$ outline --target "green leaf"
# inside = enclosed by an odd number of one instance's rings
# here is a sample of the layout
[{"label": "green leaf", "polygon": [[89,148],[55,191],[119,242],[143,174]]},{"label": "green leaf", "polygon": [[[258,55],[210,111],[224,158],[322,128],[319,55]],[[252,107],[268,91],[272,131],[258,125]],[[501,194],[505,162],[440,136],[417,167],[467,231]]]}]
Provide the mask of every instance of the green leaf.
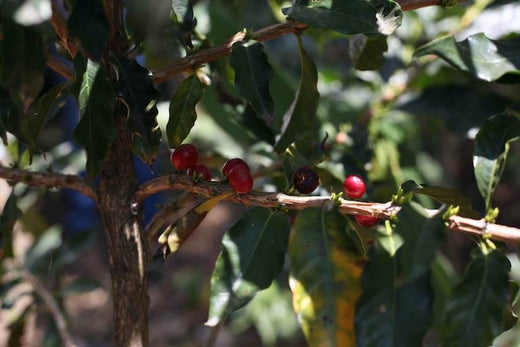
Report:
[{"label": "green leaf", "polygon": [[211,281],[211,293],[209,315],[207,324],[214,325],[227,318],[232,313],[249,302],[259,290],[266,289],[281,271],[283,267],[290,226],[288,216],[282,212],[269,210],[255,206],[245,213],[243,217],[228,233],[224,238],[222,251],[218,259]]},{"label": "green leaf", "polygon": [[21,106],[16,102],[13,99],[8,92],[0,88],[0,135],[2,139],[4,145],[7,146],[7,135],[6,131],[14,135],[19,141],[23,141],[23,136],[21,128]]},{"label": "green leaf", "polygon": [[474,258],[468,266],[461,282],[454,288],[446,305],[441,330],[441,337],[442,345],[447,347],[460,346],[484,347],[490,345],[495,337],[504,330],[504,318],[503,313],[509,302],[510,291],[509,278],[510,262],[504,254],[494,250],[486,253],[479,249],[475,253]]},{"label": "green leaf", "polygon": [[2,259],[9,258],[13,258],[13,239],[12,235],[14,226],[17,220],[22,217],[22,212],[17,206],[17,198],[13,191],[7,200],[0,217],[0,230],[2,234],[0,241],[0,248],[2,248],[2,252],[3,256],[0,257]]},{"label": "green leaf", "polygon": [[27,27],[17,24],[12,21],[4,19],[2,25],[3,38],[0,42],[1,78],[0,81],[1,85],[13,95],[17,95],[23,102],[32,101],[39,93],[43,85],[43,72],[45,68],[47,60],[47,51],[43,39],[36,31],[33,27]]},{"label": "green leaf", "polygon": [[359,278],[364,264],[363,258],[357,253],[355,244],[348,237],[346,231],[347,223],[345,218],[335,209],[329,212],[326,206],[320,208],[310,208],[303,210],[296,216],[290,238],[289,245],[290,269],[290,285],[293,296],[293,306],[309,346],[354,346],[356,340],[353,321],[355,304],[360,294]]},{"label": "green leaf", "polygon": [[88,60],[88,65],[82,80],[80,92],[78,100],[81,118],[73,133],[73,137],[79,144],[85,148],[87,158],[86,169],[88,177],[94,177],[101,171],[102,163],[107,153],[110,143],[115,139],[116,135],[115,127],[113,121],[113,111],[115,106],[116,94],[108,80],[103,66]]},{"label": "green leaf", "polygon": [[442,218],[443,210],[432,217],[427,216],[422,207],[412,202],[402,207],[398,215],[398,222],[393,231],[402,237],[403,243],[393,257],[381,247],[380,241],[373,245],[369,252],[370,261],[366,267],[361,278],[363,293],[356,306],[356,316],[355,320],[358,346],[421,346],[424,335],[433,320],[433,295],[430,281],[431,277],[431,269],[436,253],[443,243],[443,235],[444,223]]},{"label": "green leaf", "polygon": [[320,144],[315,143],[306,137],[302,137],[291,144],[285,151],[283,158],[283,168],[289,185],[291,185],[293,180],[294,172],[303,166],[307,166],[312,167],[320,163],[324,158],[325,152],[320,148]]},{"label": "green leaf", "polygon": [[169,120],[167,124],[167,136],[170,147],[175,148],[179,146],[189,133],[192,127],[194,126],[197,116],[195,107],[202,97],[203,86],[199,79],[196,75],[192,75],[180,83],[175,94],[170,102],[169,113]]},{"label": "green leaf", "polygon": [[63,286],[60,290],[59,295],[63,297],[69,295],[88,292],[92,291],[101,287],[99,282],[84,278],[83,279],[79,279],[69,283]]},{"label": "green leaf", "polygon": [[473,208],[471,199],[470,199],[465,196],[457,189],[453,188],[434,186],[426,186],[420,185],[411,180],[403,183],[401,187],[405,193],[412,192],[415,194],[425,195],[435,200],[447,205],[459,206],[460,210],[459,215],[465,217],[476,219],[480,219],[480,214],[476,211]]},{"label": "green leaf", "polygon": [[68,83],[64,82],[52,88],[44,94],[37,98],[33,104],[32,104],[27,113],[21,120],[22,131],[25,139],[32,148],[36,148],[36,145],[38,137],[44,127],[46,122],[58,112],[59,108],[59,103],[62,98],[64,90],[68,87]]},{"label": "green leaf", "polygon": [[172,7],[173,11],[177,18],[182,30],[186,32],[190,32],[193,28],[195,24],[193,9],[193,5],[191,0],[172,0]]},{"label": "green leaf", "polygon": [[316,118],[316,112],[318,105],[320,95],[317,88],[318,77],[316,66],[310,56],[308,56],[303,47],[300,37],[298,35],[298,43],[301,69],[299,86],[292,104],[284,116],[280,135],[278,137],[275,149],[278,153],[282,153],[297,137],[312,131],[313,125]]},{"label": "green leaf", "polygon": [[53,252],[60,248],[62,244],[62,231],[58,226],[53,226],[44,232],[33,245],[25,255],[24,265],[32,272],[34,272],[43,269],[48,269],[49,264],[52,260],[50,258]]},{"label": "green leaf", "polygon": [[402,12],[399,5],[396,2],[384,0],[374,0],[370,1],[360,0],[339,1],[323,0],[311,1],[311,6],[307,6],[303,4],[296,5],[282,10],[284,14],[295,20],[305,23],[312,27],[327,29],[331,29],[344,34],[350,35],[362,33],[371,35],[376,34],[381,34],[388,35],[392,34],[401,23],[402,17]]},{"label": "green leaf", "polygon": [[384,61],[384,54],[388,48],[386,36],[380,35],[373,37],[371,37],[361,34],[349,38],[349,54],[356,69],[363,71],[379,69]]},{"label": "green leaf", "polygon": [[490,209],[491,197],[499,181],[505,166],[507,156],[511,142],[517,139],[520,135],[520,112],[515,108],[511,108],[505,112],[494,116],[485,121],[476,136],[473,160],[475,176],[479,190],[486,203],[486,209]]},{"label": "green leaf", "polygon": [[154,88],[151,75],[148,70],[139,65],[135,60],[131,60],[124,58],[119,58],[118,63],[120,67],[120,76],[118,88],[128,107],[128,114],[127,125],[131,135],[131,147],[133,152],[141,158],[143,162],[150,164],[156,158],[157,152],[161,139],[161,132],[156,119],[158,112],[156,104],[160,96],[159,92]]},{"label": "green leaf", "polygon": [[520,66],[520,39],[514,39],[506,41],[495,41],[488,38],[482,33],[471,36],[464,40],[458,42],[451,36],[440,38],[418,48],[414,55],[417,57],[433,54],[438,56],[456,68],[469,73],[475,77],[488,81],[496,80],[506,74],[511,73],[518,74]]},{"label": "green leaf", "polygon": [[67,23],[69,33],[80,41],[81,46],[89,59],[98,61],[102,58],[105,47],[109,37],[109,26],[101,0],[77,0],[74,5],[70,16]]},{"label": "green leaf", "polygon": [[257,116],[255,112],[252,108],[250,104],[248,104],[245,109],[241,116],[240,120],[241,124],[251,132],[258,140],[262,140],[272,145],[275,143],[275,139],[273,131],[266,123],[264,120]]},{"label": "green leaf", "polygon": [[264,52],[262,44],[257,42],[253,44],[247,45],[243,42],[237,42],[233,44],[233,49],[230,58],[230,63],[235,72],[235,85],[240,95],[247,100],[257,115],[264,119],[267,124],[271,124],[273,120],[274,110],[274,103],[269,91],[269,86],[270,82],[273,77],[273,70],[268,61],[267,56]]}]

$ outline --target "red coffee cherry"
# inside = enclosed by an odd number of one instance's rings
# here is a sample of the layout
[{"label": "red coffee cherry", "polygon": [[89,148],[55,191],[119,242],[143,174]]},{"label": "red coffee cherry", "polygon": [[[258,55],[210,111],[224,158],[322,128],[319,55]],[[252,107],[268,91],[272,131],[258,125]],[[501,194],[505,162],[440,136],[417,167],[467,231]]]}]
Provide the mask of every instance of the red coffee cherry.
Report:
[{"label": "red coffee cherry", "polygon": [[206,166],[201,164],[198,164],[193,167],[187,169],[187,175],[196,179],[197,180],[201,180],[210,181],[211,179],[211,174],[209,170]]},{"label": "red coffee cherry", "polygon": [[379,222],[379,219],[377,217],[360,215],[356,215],[355,218],[356,222],[361,226],[366,227],[371,227],[375,225]]},{"label": "red coffee cherry", "polygon": [[223,167],[222,170],[224,177],[227,177],[230,171],[234,168],[238,166],[242,166],[245,167],[250,173],[250,169],[249,167],[245,161],[239,158],[235,158],[228,160]]},{"label": "red coffee cherry", "polygon": [[319,177],[317,173],[308,166],[303,166],[296,170],[293,176],[294,185],[297,191],[303,194],[309,194],[313,192],[319,184]]},{"label": "red coffee cherry", "polygon": [[241,165],[237,165],[233,169],[229,171],[228,176],[227,174],[229,184],[236,192],[241,194],[245,194],[251,191],[253,184],[253,179],[248,169]]},{"label": "red coffee cherry", "polygon": [[361,197],[365,193],[366,187],[365,183],[361,176],[359,175],[348,175],[344,181],[343,186],[344,192],[351,198],[352,198],[356,199]]},{"label": "red coffee cherry", "polygon": [[185,170],[191,167],[193,167],[197,164],[198,156],[198,152],[196,147],[190,144],[182,144],[177,148],[173,151],[170,157],[171,162],[174,167],[179,170]]}]

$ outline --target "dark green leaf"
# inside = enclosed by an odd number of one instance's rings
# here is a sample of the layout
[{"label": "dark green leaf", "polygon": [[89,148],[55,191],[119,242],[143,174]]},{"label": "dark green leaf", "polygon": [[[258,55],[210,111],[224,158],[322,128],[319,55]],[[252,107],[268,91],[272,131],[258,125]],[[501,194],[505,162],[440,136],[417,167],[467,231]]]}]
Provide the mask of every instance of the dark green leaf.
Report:
[{"label": "dark green leaf", "polygon": [[387,51],[388,47],[387,43],[386,36],[380,35],[373,37],[368,37],[362,33],[349,38],[349,53],[355,68],[362,71],[378,69],[384,62],[384,58],[383,54]]},{"label": "dark green leaf", "polygon": [[17,206],[17,198],[13,191],[7,200],[1,215],[0,218],[0,230],[2,234],[0,241],[0,247],[2,250],[3,255],[1,258],[13,258],[13,239],[12,235],[14,226],[17,220],[22,216],[22,212]]},{"label": "dark green leaf", "polygon": [[194,125],[197,117],[195,106],[201,99],[203,90],[203,86],[199,79],[195,74],[180,83],[175,94],[170,102],[169,113],[169,120],[167,126],[167,136],[170,147],[175,148],[179,146],[189,133],[191,129]]},{"label": "dark green leaf", "polygon": [[113,88],[107,79],[104,67],[89,60],[82,82],[78,100],[81,118],[73,133],[73,137],[79,144],[85,148],[87,157],[86,169],[88,177],[94,177],[100,172],[103,160],[106,156],[110,143],[115,139],[116,133],[113,121],[113,111],[115,106],[116,94]]},{"label": "dark green leaf", "polygon": [[73,8],[67,24],[70,34],[78,39],[84,52],[87,54],[88,58],[97,61],[101,60],[109,35],[109,26],[101,0],[77,0]]},{"label": "dark green leaf", "polygon": [[491,197],[500,179],[500,177],[504,169],[510,144],[520,136],[520,114],[516,108],[512,108],[503,113],[493,116],[484,122],[475,139],[474,155],[473,159],[475,176],[479,190],[486,202],[486,208],[490,208]]},{"label": "dark green leaf", "polygon": [[14,135],[19,141],[23,141],[23,136],[21,128],[21,106],[16,103],[13,99],[8,92],[0,88],[0,135],[5,146],[7,146],[7,136],[6,131]]},{"label": "dark green leaf", "polygon": [[406,181],[401,186],[401,187],[405,193],[412,192],[415,194],[425,195],[435,200],[447,205],[459,206],[460,210],[459,215],[465,217],[476,219],[480,219],[480,214],[473,209],[471,200],[465,196],[458,190],[454,188],[431,186],[426,186],[420,185],[412,181]]},{"label": "dark green leaf", "polygon": [[447,303],[444,314],[441,331],[442,345],[447,347],[460,346],[484,347],[490,345],[495,337],[504,330],[503,312],[509,303],[510,290],[509,279],[510,262],[504,254],[498,251],[484,252],[478,248],[473,259],[467,268],[463,279],[453,290]]},{"label": "dark green leaf", "polygon": [[317,87],[318,78],[316,66],[310,56],[308,56],[303,47],[300,37],[298,35],[298,43],[301,69],[299,86],[292,104],[284,116],[281,131],[274,149],[281,154],[296,138],[312,131],[313,126],[316,116],[316,112],[320,96]]},{"label": "dark green leaf", "polygon": [[208,324],[215,325],[251,300],[259,290],[267,288],[281,271],[283,266],[289,231],[289,220],[287,214],[257,207],[253,207],[243,217],[228,233],[224,238],[222,251],[217,261],[216,267],[211,280],[211,294]]},{"label": "dark green leaf", "polygon": [[91,291],[100,288],[100,284],[98,282],[88,279],[78,279],[63,286],[60,290],[60,295],[65,296],[73,294],[83,293]]},{"label": "dark green leaf", "polygon": [[271,128],[266,124],[264,120],[257,116],[257,115],[250,105],[248,104],[245,109],[241,117],[241,124],[249,130],[258,140],[262,140],[272,145],[275,143],[275,139],[274,134]]},{"label": "dark green leaf", "polygon": [[143,162],[150,164],[155,159],[161,139],[161,132],[156,119],[158,112],[156,104],[160,96],[159,92],[154,88],[149,71],[138,64],[135,60],[131,60],[124,58],[119,58],[118,62],[120,67],[120,76],[118,88],[128,107],[128,114],[127,125],[131,135],[131,147],[133,152],[141,158]]},{"label": "dark green leaf", "polygon": [[26,27],[15,23],[9,20],[4,20],[2,23],[3,38],[0,42],[1,74],[1,78],[0,82],[5,89],[10,91],[12,95],[16,95],[23,101],[32,101],[39,93],[43,85],[43,72],[45,68],[47,59],[47,51],[42,38],[32,27]]},{"label": "dark green leaf", "polygon": [[32,148],[36,148],[36,143],[39,135],[48,119],[54,116],[59,111],[59,103],[62,98],[63,92],[69,84],[64,82],[54,87],[36,99],[29,109],[27,113],[21,120],[22,131],[25,139]]},{"label": "dark green leaf", "polygon": [[398,215],[398,222],[393,231],[402,238],[403,243],[393,257],[377,242],[369,252],[370,261],[362,275],[361,282],[363,293],[356,307],[356,329],[358,346],[421,346],[423,338],[433,319],[433,295],[430,281],[431,275],[431,267],[438,249],[442,246],[444,223],[442,217],[443,211],[432,217],[426,215],[423,208],[413,202],[402,207]]},{"label": "dark green leaf", "polygon": [[367,34],[381,34],[388,35],[392,34],[401,23],[402,17],[402,12],[399,6],[396,2],[383,0],[374,0],[370,1],[360,0],[339,1],[323,0],[312,0],[309,7],[301,4],[283,9],[283,13],[293,19],[307,24],[312,27],[331,29],[344,34],[350,35],[362,33]]},{"label": "dark green leaf", "polygon": [[47,271],[50,263],[52,254],[62,245],[62,230],[57,227],[51,227],[42,234],[25,255],[25,259],[24,263],[27,269],[33,272],[43,269]]},{"label": "dark green leaf", "polygon": [[455,67],[461,70],[469,73],[478,78],[488,81],[493,81],[508,73],[520,74],[520,39],[516,39],[505,41],[496,41],[488,39],[482,32],[471,36],[462,41],[456,42],[452,36],[440,38],[429,43],[417,49],[415,53],[416,57],[433,54],[440,57]]},{"label": "dark green leaf", "polygon": [[359,278],[364,264],[364,259],[357,252],[354,242],[346,234],[347,221],[335,208],[328,213],[327,206],[320,208],[310,208],[303,210],[296,216],[290,238],[289,245],[290,269],[290,285],[293,296],[293,306],[309,346],[354,346],[356,338],[354,332],[354,324],[353,320],[355,303],[360,294]]},{"label": "dark green leaf", "polygon": [[258,42],[247,46],[244,42],[236,42],[233,46],[232,53],[230,57],[230,63],[235,72],[235,85],[240,95],[247,100],[257,115],[264,119],[267,124],[271,124],[273,120],[274,110],[274,103],[269,91],[269,85],[273,75],[273,70],[268,61],[267,56],[264,52],[262,44]]}]

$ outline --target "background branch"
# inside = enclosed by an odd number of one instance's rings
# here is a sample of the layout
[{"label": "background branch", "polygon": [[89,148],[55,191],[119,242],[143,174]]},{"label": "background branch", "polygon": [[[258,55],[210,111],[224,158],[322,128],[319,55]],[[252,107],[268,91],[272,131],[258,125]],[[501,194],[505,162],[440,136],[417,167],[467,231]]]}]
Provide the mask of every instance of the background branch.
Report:
[{"label": "background branch", "polygon": [[[200,182],[194,183],[190,176],[173,174],[156,178],[144,183],[138,190],[135,197],[137,202],[141,202],[147,197],[160,191],[174,189],[188,191],[206,197],[213,197],[230,191],[229,186],[218,182]],[[233,194],[223,199],[245,205],[251,205],[269,208],[284,208],[294,210],[298,210],[310,207],[320,207],[331,199],[326,196],[293,196],[280,193],[265,193],[252,191],[251,193],[242,195]],[[482,236],[487,235],[492,239],[505,242],[520,242],[520,229],[486,222],[482,219],[478,220],[456,216],[451,216],[448,221],[448,228],[463,233]],[[363,202],[340,199],[341,203],[339,209],[342,214],[349,215],[366,215],[373,216],[383,219],[388,219],[398,213],[401,207],[393,204],[391,202],[383,203]],[[430,214],[434,214],[438,210],[426,210]]]},{"label": "background branch", "polygon": [[0,178],[2,178],[13,183],[23,183],[30,186],[49,188],[66,188],[78,191],[97,202],[98,199],[97,194],[92,187],[88,184],[86,180],[76,175],[68,175],[51,172],[33,172],[19,169],[7,168],[0,165]]}]

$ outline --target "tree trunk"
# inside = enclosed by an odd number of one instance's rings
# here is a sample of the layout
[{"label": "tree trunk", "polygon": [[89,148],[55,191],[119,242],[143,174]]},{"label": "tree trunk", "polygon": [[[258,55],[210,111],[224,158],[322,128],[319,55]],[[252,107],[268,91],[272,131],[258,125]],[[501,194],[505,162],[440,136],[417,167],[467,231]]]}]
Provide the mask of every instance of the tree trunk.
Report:
[{"label": "tree trunk", "polygon": [[98,207],[106,236],[112,286],[113,304],[114,308],[113,317],[113,345],[125,347],[130,346],[147,346],[148,334],[148,321],[147,316],[149,301],[147,293],[148,277],[146,269],[146,261],[148,257],[148,250],[143,225],[143,213],[141,208],[134,205],[134,194],[138,186],[134,171],[132,154],[130,150],[130,137],[124,125],[124,118],[116,114],[115,119],[117,131],[117,137],[111,146],[104,164],[99,183],[99,203]]}]

